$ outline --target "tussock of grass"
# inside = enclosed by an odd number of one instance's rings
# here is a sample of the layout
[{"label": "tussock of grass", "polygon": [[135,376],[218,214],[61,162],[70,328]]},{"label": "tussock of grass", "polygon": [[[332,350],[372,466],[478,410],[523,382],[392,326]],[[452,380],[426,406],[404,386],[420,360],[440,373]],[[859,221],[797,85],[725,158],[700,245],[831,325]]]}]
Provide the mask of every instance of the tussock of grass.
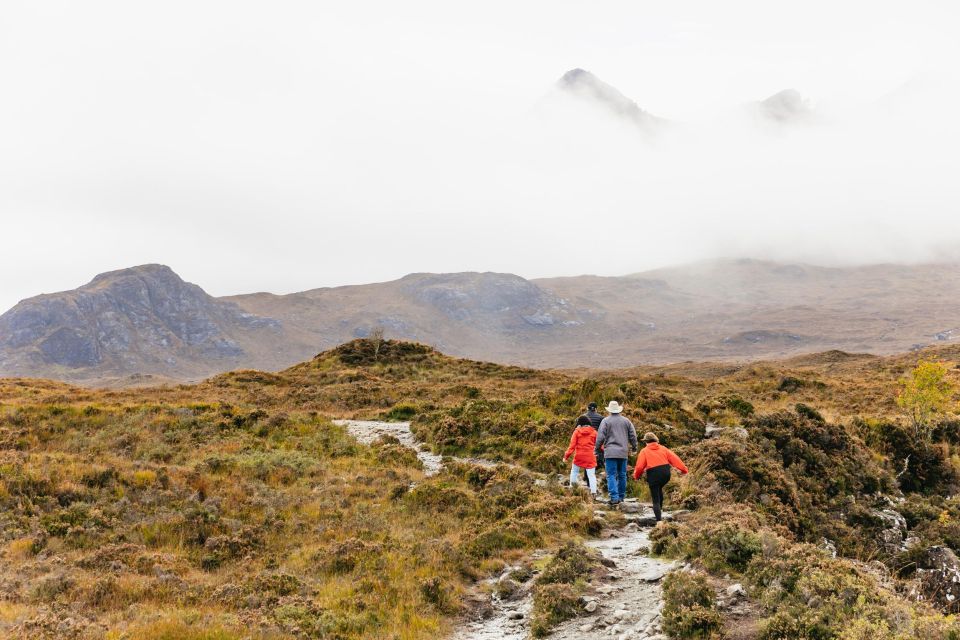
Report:
[{"label": "tussock of grass", "polygon": [[600,565],[598,554],[579,543],[569,542],[559,548],[557,552],[545,563],[541,572],[536,581],[533,592],[533,611],[531,623],[531,632],[534,637],[547,636],[554,626],[581,613],[583,604],[580,596],[595,577]]},{"label": "tussock of grass", "polygon": [[684,572],[675,572],[664,578],[663,587],[664,608],[663,613],[663,628],[672,638],[722,638],[722,618],[715,605],[715,594],[703,576]]}]

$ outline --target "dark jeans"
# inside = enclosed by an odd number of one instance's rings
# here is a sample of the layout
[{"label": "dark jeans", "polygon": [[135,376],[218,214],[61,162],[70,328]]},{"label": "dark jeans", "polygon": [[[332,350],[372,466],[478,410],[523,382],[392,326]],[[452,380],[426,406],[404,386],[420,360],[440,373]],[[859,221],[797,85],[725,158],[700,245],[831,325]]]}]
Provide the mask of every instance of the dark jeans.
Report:
[{"label": "dark jeans", "polygon": [[625,496],[627,479],[626,475],[627,461],[625,458],[605,458],[605,466],[607,477],[607,486],[611,501],[616,502],[623,501]]},{"label": "dark jeans", "polygon": [[651,468],[646,470],[646,477],[650,489],[655,517],[658,522],[662,519],[663,489],[670,480],[671,476],[671,466],[668,464]]}]

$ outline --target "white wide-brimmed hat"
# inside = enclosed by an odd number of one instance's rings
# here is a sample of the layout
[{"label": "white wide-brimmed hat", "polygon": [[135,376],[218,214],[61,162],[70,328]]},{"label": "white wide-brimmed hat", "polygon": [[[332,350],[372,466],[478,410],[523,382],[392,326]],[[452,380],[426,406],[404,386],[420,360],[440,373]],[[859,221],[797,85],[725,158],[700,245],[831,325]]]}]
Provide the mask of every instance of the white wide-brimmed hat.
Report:
[{"label": "white wide-brimmed hat", "polygon": [[607,412],[614,414],[618,414],[623,411],[623,407],[616,401],[610,401],[606,408]]}]

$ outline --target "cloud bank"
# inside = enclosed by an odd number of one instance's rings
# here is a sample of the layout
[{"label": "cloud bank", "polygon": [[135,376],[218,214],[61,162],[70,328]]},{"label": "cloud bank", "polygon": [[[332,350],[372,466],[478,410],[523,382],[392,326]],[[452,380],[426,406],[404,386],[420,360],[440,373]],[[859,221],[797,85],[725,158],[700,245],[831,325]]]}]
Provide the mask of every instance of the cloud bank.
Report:
[{"label": "cloud bank", "polygon": [[[151,8],[119,2],[43,3],[5,3],[0,21],[0,140],[0,212],[4,233],[0,308],[35,293],[74,287],[98,272],[144,262],[163,262],[216,294],[262,290],[283,291],[392,278],[414,271],[499,270],[531,277],[582,273],[617,274],[716,256],[749,256],[829,264],[956,259],[960,238],[955,71],[957,10],[948,4],[808,3],[791,14],[761,2],[703,3],[672,9],[655,4],[499,3],[468,9],[444,3],[332,3],[174,2]],[[651,134],[587,101],[558,93],[553,83],[574,66],[587,69],[669,124]],[[784,89],[796,89],[812,112],[796,121],[767,118],[756,103]]]}]

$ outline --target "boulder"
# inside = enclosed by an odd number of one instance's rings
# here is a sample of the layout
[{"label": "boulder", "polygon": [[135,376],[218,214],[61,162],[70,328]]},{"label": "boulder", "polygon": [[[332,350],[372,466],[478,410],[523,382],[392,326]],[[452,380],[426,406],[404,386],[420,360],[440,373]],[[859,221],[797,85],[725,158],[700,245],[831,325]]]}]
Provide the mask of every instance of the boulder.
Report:
[{"label": "boulder", "polygon": [[734,599],[747,598],[747,593],[744,587],[740,583],[736,583],[731,585],[725,589],[725,593],[728,598]]},{"label": "boulder", "polygon": [[712,438],[720,436],[726,433],[741,439],[746,439],[749,435],[746,429],[740,426],[734,427],[722,427],[714,423],[708,422],[705,427],[705,438]]},{"label": "boulder", "polygon": [[819,548],[829,554],[831,558],[837,558],[837,549],[835,543],[830,540],[826,538],[822,538]]},{"label": "boulder", "polygon": [[622,513],[635,514],[640,513],[644,510],[644,506],[639,503],[636,499],[626,499],[619,505],[619,509]]},{"label": "boulder", "polygon": [[960,613],[960,564],[960,560],[952,550],[945,546],[937,545],[927,549],[919,563],[915,579],[909,591],[909,596],[915,600],[927,602],[949,613]]},{"label": "boulder", "polygon": [[877,534],[878,541],[883,549],[889,553],[895,554],[907,549],[906,543],[907,523],[903,515],[891,508],[873,509],[870,514],[882,523],[882,528]]}]

